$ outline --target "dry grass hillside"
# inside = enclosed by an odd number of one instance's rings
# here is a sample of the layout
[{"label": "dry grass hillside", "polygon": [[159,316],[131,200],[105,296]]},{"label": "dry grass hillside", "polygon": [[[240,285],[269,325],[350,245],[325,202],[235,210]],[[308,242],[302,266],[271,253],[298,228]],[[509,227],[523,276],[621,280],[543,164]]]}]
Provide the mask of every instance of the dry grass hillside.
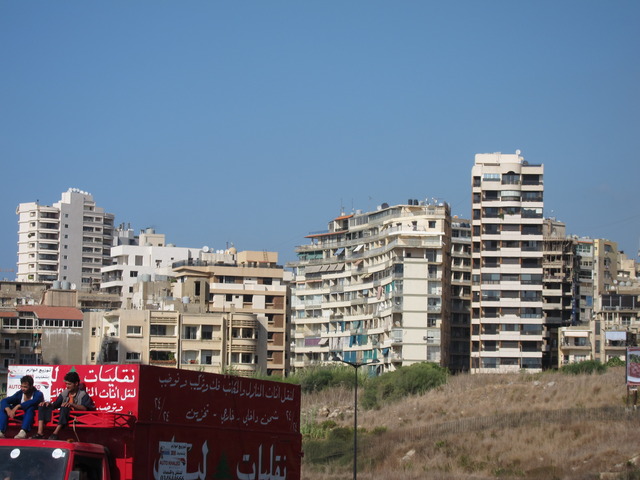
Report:
[{"label": "dry grass hillside", "polygon": [[[625,408],[626,390],[623,367],[615,367],[602,374],[569,375],[560,373],[493,375],[463,375],[451,377],[447,384],[420,396],[414,396],[378,410],[359,410],[358,415],[360,445],[358,478],[363,479],[544,479],[592,479],[601,478],[640,479],[640,468],[634,464],[640,451],[640,414]],[[303,424],[320,425],[328,419],[336,422],[337,427],[353,427],[353,390],[333,389],[303,396]],[[326,462],[312,463],[305,459],[302,478],[306,480],[339,480],[352,478],[350,450],[352,444],[345,440],[341,446],[344,457],[335,452],[326,456]]]}]

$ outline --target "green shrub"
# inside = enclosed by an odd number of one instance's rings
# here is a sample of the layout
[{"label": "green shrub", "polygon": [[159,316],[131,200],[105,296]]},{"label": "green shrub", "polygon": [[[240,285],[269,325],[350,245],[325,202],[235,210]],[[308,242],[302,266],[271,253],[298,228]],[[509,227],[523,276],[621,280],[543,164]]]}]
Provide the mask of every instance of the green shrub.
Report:
[{"label": "green shrub", "polygon": [[595,360],[587,360],[562,366],[560,369],[561,372],[567,374],[591,374],[596,373],[601,374],[607,371],[607,366],[599,361]]},{"label": "green shrub", "polygon": [[608,367],[615,367],[624,366],[625,362],[618,357],[612,357],[607,361],[605,365]]},{"label": "green shrub", "polygon": [[[329,387],[342,386],[352,387],[354,383],[354,372],[352,368],[342,365],[329,365],[327,366],[322,366],[307,368],[297,372],[289,378],[292,382],[300,384],[303,393],[309,393],[319,391]],[[358,375],[359,384],[363,383],[364,379],[363,375]]]},{"label": "green shrub", "polygon": [[365,391],[362,400],[362,406],[368,409],[379,408],[382,404],[392,402],[407,396],[421,393],[446,383],[448,376],[448,370],[434,363],[423,362],[406,367],[401,367],[397,370],[370,379],[365,385]]}]

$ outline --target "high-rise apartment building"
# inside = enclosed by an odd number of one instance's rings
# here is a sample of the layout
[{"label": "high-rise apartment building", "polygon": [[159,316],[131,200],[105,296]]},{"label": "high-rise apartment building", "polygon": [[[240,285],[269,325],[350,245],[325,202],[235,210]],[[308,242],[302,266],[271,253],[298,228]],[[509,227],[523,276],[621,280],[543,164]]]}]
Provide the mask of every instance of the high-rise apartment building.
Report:
[{"label": "high-rise apartment building", "polygon": [[589,238],[578,238],[574,238],[578,272],[579,294],[575,299],[576,301],[577,312],[580,323],[588,322],[592,321],[594,305],[594,249],[593,240]]},{"label": "high-rise apartment building", "polygon": [[97,206],[91,194],[72,188],[62,194],[61,200],[51,206],[41,205],[37,202],[19,204],[16,212],[19,217],[17,279],[26,282],[59,282],[75,286],[79,290],[98,290],[100,283],[102,266],[110,264],[110,249],[112,242],[114,216]]},{"label": "high-rise apartment building", "polygon": [[618,267],[618,260],[619,256],[618,252],[617,243],[606,239],[593,239],[593,253],[594,263],[593,267],[594,293],[597,296],[601,296],[610,292],[617,285]]},{"label": "high-rise apartment building", "polygon": [[310,243],[296,248],[298,260],[289,264],[294,270],[295,277],[291,287],[293,352],[292,367],[299,368],[330,362],[336,357],[352,362],[370,362],[378,372],[390,371],[400,366],[426,361],[449,365],[449,347],[444,343],[449,339],[451,223],[449,205],[442,203],[411,200],[407,204],[391,206],[383,203],[375,212],[343,214],[329,222],[327,231],[307,236]]},{"label": "high-rise apartment building", "polygon": [[442,343],[448,346],[447,354],[449,370],[456,372],[469,371],[470,363],[470,317],[471,295],[471,221],[454,217],[451,223],[451,291],[450,330],[442,334],[448,334],[450,338]]},{"label": "high-rise apartment building", "polygon": [[477,154],[472,171],[472,258],[471,371],[476,373],[517,371],[521,369],[541,370],[543,365],[543,344],[545,324],[543,313],[543,166],[529,164],[517,151],[516,154]]},{"label": "high-rise apartment building", "polygon": [[543,314],[545,321],[545,325],[543,349],[543,369],[554,368],[559,364],[558,353],[558,329],[579,324],[579,310],[580,286],[578,278],[578,258],[575,252],[576,243],[575,239],[566,236],[566,229],[565,224],[554,219],[544,219],[543,224]]}]

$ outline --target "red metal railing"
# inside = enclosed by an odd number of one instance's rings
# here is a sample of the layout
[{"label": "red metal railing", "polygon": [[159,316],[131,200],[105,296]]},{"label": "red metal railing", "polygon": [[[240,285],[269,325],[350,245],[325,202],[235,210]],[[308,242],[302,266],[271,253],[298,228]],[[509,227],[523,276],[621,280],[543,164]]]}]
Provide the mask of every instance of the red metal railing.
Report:
[{"label": "red metal railing", "polygon": [[[136,418],[132,415],[111,412],[93,411],[78,411],[71,413],[70,425],[74,424],[76,428],[133,428]],[[13,419],[9,419],[9,425],[15,425],[19,426],[22,422],[23,411],[18,411]],[[51,421],[46,424],[53,427],[58,424],[59,418],[59,411],[57,410],[52,412]],[[38,416],[36,412],[34,424],[38,423]]]}]

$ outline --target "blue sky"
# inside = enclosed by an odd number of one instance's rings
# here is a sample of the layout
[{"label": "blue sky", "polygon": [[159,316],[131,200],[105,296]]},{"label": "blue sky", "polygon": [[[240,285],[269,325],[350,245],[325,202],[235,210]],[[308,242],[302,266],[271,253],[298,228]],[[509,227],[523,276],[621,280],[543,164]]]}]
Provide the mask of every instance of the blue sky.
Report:
[{"label": "blue sky", "polygon": [[70,186],[91,192],[98,204],[137,230],[152,226],[178,246],[225,248],[228,241],[239,249],[279,251],[281,263],[294,258],[294,249],[309,232],[325,229],[329,220],[344,211],[375,209],[377,204],[435,197],[451,204],[454,215],[470,216],[470,174],[476,153],[521,151],[528,162],[545,164],[545,214],[566,222],[568,233],[613,239],[634,258],[640,243],[639,179],[640,175],[640,3],[636,1],[359,1],[150,1],[0,1],[0,155],[3,181],[0,191],[0,270],[17,268],[17,205],[22,202],[55,203]]}]

